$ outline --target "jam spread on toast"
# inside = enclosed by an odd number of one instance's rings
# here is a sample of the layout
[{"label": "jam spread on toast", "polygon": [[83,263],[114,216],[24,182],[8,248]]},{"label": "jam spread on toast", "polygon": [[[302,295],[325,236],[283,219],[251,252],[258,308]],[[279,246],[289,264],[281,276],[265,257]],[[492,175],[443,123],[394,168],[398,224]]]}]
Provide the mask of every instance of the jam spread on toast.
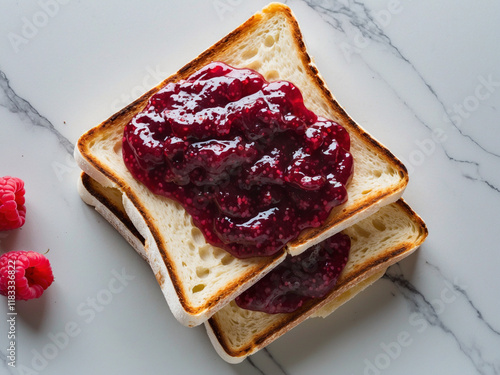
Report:
[{"label": "jam spread on toast", "polygon": [[351,244],[349,235],[339,233],[308,249],[303,253],[293,257],[289,255],[284,261],[250,288],[238,296],[235,301],[238,306],[245,309],[264,312],[271,314],[282,313],[290,313],[296,310],[312,299],[323,298],[333,289],[341,272],[347,263]]},{"label": "jam spread on toast", "polygon": [[209,243],[222,248],[238,258],[273,255],[298,236],[303,229],[322,226],[333,208],[345,202],[347,198],[346,186],[353,172],[353,161],[350,151],[350,138],[346,130],[335,122],[317,115],[306,108],[300,90],[288,81],[266,81],[262,75],[250,69],[237,69],[220,62],[212,62],[184,80],[169,83],[152,96],[143,111],[137,114],[125,127],[122,144],[124,161],[133,176],[156,194],[168,197],[180,203],[190,215]]}]

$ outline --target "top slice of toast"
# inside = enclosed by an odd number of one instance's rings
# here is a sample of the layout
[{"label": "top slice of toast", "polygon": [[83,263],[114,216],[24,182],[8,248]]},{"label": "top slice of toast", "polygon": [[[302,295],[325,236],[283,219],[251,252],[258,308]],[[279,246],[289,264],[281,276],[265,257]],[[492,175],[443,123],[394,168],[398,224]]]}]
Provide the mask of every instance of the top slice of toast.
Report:
[{"label": "top slice of toast", "polygon": [[[75,158],[82,170],[103,186],[115,188],[122,193],[123,204],[133,224],[144,238],[146,255],[174,316],[185,326],[194,326],[202,323],[237,295],[256,282],[285,258],[287,252],[295,255],[377,211],[381,207],[400,198],[408,182],[407,171],[400,161],[352,120],[335,100],[308,54],[297,22],[289,8],[282,4],[272,3],[164,81],[102,123],[80,137],[75,150]],[[317,114],[339,122],[351,135],[351,150],[354,160],[354,175],[347,188],[348,200],[344,205],[335,208],[323,227],[304,230],[297,239],[289,243],[286,248],[269,258],[236,259],[223,250],[206,243],[200,230],[193,225],[191,218],[179,203],[153,194],[130,174],[122,159],[121,143],[124,126],[144,108],[150,97],[166,84],[185,78],[212,61],[221,61],[236,67],[248,67],[256,70],[268,80],[286,80],[295,84],[302,92],[306,106]]]}]

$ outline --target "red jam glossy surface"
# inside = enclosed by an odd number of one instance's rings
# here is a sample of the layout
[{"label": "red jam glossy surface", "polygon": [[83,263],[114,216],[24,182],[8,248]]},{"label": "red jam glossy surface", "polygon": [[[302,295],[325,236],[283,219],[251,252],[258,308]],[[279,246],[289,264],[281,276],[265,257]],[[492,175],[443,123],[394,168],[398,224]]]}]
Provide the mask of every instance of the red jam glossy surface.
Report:
[{"label": "red jam glossy surface", "polygon": [[340,233],[314,246],[298,256],[289,256],[279,265],[257,283],[237,297],[235,301],[238,306],[245,309],[264,312],[271,314],[282,313],[290,313],[298,309],[306,302],[312,299],[321,298],[327,295],[334,287],[340,274],[346,265],[350,249],[350,239],[347,235]]},{"label": "red jam glossy surface", "polygon": [[241,258],[273,255],[306,228],[320,226],[327,218],[332,208],[346,201],[347,195],[345,186],[351,178],[353,167],[349,136],[345,129],[333,121],[317,116],[305,107],[300,91],[291,83],[284,81],[267,82],[259,73],[249,69],[237,69],[214,61],[186,79],[167,85],[151,97],[146,107],[126,125],[123,138],[123,152],[124,162],[135,178],[142,182],[153,192],[176,200],[186,209],[209,243],[223,248],[235,256]]}]

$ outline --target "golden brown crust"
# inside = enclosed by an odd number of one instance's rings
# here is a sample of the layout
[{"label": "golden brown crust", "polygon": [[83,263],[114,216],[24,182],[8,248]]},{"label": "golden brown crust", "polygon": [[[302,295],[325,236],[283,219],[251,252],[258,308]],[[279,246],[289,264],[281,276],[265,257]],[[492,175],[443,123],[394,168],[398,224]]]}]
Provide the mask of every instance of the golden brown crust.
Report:
[{"label": "golden brown crust", "polygon": [[[404,177],[400,185],[390,191],[386,191],[383,195],[391,195],[403,190],[407,183],[407,174],[403,165],[384,147],[371,137],[354,122],[334,99],[314,65],[306,49],[299,26],[291,11],[285,4],[272,4],[259,13],[253,16],[240,26],[161,83],[96,127],[90,130],[79,139],[77,146],[81,154],[91,166],[111,181],[121,190],[144,217],[149,215],[137,196],[123,180],[111,170],[107,169],[98,159],[93,156],[88,147],[96,135],[119,126],[121,132],[128,121],[145,106],[150,97],[167,83],[177,81],[187,77],[203,66],[212,61],[217,60],[225,51],[241,41],[250,32],[257,27],[259,22],[263,17],[278,13],[286,17],[293,34],[297,49],[301,52],[301,58],[307,70],[307,75],[316,82],[322,94],[336,112],[343,125],[349,127],[351,132],[359,134],[361,140],[374,147],[390,161]],[[181,305],[187,312],[195,315],[216,305],[220,299],[224,299],[232,293],[233,288],[237,287],[241,280],[237,280],[221,291],[220,295],[206,302],[204,306],[194,308],[187,302],[175,269],[163,242],[160,235],[154,226],[149,226],[151,232],[158,245],[163,260],[166,266],[173,285],[179,297]],[[325,228],[305,231],[293,244],[305,243],[317,237]],[[347,215],[351,215],[368,207],[374,203],[374,199],[368,199],[349,211],[345,211]],[[330,228],[345,220],[345,217],[331,217],[325,226]],[[271,257],[267,263],[262,263],[261,271],[269,264],[282,256],[284,252],[279,252],[275,256]],[[385,196],[378,196],[376,200],[379,200]],[[256,273],[254,268],[251,273]]]}]

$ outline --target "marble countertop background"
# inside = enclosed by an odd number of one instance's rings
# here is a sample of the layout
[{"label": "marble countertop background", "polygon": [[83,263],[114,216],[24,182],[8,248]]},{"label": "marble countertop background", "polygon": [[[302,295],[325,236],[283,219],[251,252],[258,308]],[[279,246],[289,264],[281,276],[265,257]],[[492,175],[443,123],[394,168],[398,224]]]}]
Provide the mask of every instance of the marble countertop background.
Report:
[{"label": "marble countertop background", "polygon": [[260,374],[500,374],[499,225],[500,199],[500,45],[500,1],[488,0],[480,2],[461,0],[423,1],[401,0],[287,0],[296,15],[311,53],[331,90],[349,114],[404,162],[411,175],[404,199],[425,219],[431,233],[423,246],[411,257],[390,268],[383,279],[327,319],[311,319],[238,366],[227,364],[216,355],[202,327],[191,329],[180,326],[172,316],[147,265],[103,219],[80,200],[75,187],[79,171],[72,157],[75,142],[84,131],[98,124],[183,65],[267,4],[264,0],[159,1],[3,0],[0,4],[0,175],[15,175],[26,181],[28,220],[22,229],[0,233],[0,252],[25,249],[48,253],[57,281],[38,300],[16,303],[16,367],[9,367],[6,301],[0,311],[0,374],[219,374],[255,375]]}]

